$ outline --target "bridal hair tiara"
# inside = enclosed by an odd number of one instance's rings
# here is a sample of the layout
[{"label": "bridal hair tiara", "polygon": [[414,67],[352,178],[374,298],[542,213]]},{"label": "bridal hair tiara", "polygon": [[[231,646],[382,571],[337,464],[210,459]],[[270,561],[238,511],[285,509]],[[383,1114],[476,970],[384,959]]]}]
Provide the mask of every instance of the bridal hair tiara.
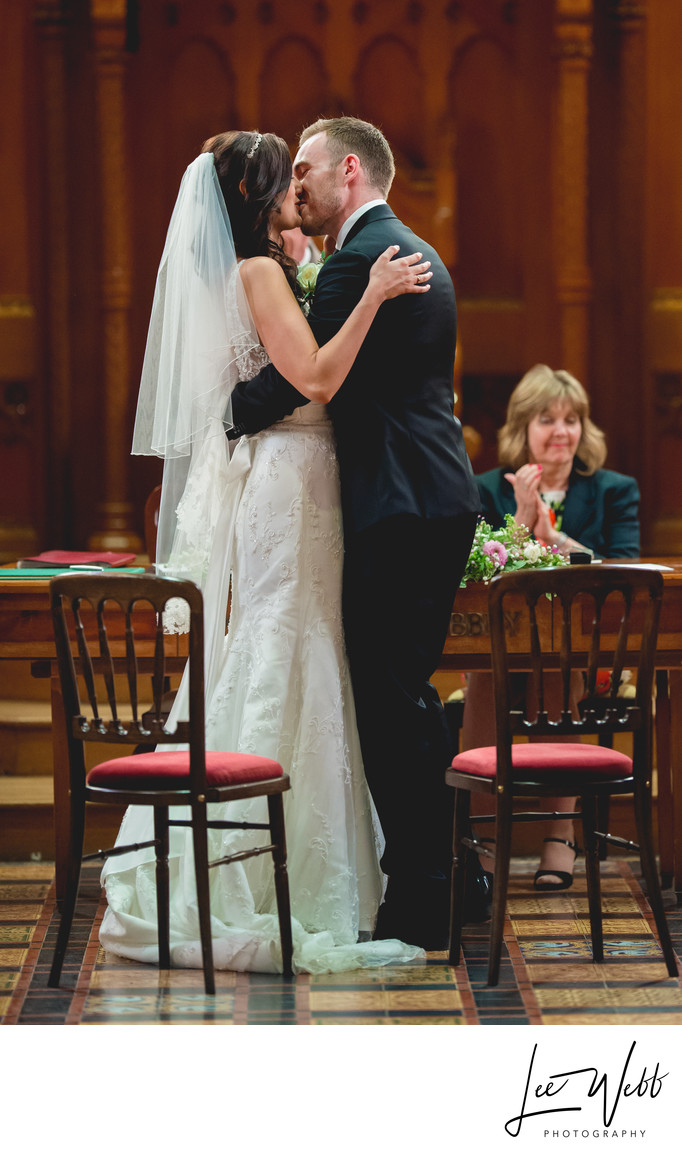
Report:
[{"label": "bridal hair tiara", "polygon": [[261,133],[257,132],[255,135],[255,140],[250,150],[247,154],[248,159],[252,158],[255,154],[263,138]]}]

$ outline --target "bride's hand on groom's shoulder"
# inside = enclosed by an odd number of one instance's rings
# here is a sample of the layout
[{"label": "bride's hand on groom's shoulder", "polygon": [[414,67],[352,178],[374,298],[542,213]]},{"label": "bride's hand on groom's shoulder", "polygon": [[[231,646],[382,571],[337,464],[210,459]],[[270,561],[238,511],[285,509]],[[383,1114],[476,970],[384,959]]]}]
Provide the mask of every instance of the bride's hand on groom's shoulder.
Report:
[{"label": "bride's hand on groom's shoulder", "polygon": [[427,281],[431,278],[430,261],[422,261],[422,253],[418,252],[403,257],[395,258],[400,245],[391,245],[377,258],[370,272],[369,287],[377,291],[384,301],[406,293],[422,293],[428,291],[430,286]]}]

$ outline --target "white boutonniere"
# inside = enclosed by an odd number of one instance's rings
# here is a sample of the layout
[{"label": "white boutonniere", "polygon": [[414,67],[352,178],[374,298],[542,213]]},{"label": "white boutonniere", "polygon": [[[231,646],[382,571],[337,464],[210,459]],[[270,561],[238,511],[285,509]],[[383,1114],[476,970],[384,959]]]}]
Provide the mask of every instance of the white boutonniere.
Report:
[{"label": "white boutonniere", "polygon": [[297,273],[297,282],[301,291],[300,301],[302,309],[305,315],[309,314],[310,305],[314,295],[316,286],[317,278],[324,261],[302,264]]}]

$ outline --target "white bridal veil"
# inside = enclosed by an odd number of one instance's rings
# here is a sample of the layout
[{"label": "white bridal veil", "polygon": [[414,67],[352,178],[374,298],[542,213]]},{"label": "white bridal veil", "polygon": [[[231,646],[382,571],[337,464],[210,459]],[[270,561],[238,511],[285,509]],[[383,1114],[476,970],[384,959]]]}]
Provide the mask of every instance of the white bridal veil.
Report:
[{"label": "white bridal veil", "polygon": [[[240,279],[230,223],[211,152],[198,156],[185,171],[169,226],[156,283],[141,380],[131,453],[160,456],[165,460],[157,542],[156,572],[194,580],[205,593],[207,690],[222,638],[229,586],[229,558],[225,542],[229,535],[229,454],[225,431],[231,424],[229,399],[247,356],[259,342]],[[186,630],[185,615],[170,604],[164,620],[168,631]]]}]

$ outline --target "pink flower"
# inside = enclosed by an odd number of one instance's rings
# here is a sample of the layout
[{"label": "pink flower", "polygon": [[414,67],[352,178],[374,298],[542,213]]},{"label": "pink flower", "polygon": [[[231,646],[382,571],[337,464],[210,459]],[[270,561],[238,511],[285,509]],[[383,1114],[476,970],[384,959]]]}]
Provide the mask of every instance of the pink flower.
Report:
[{"label": "pink flower", "polygon": [[504,567],[508,558],[508,554],[506,549],[500,541],[489,540],[482,546],[482,552],[490,558],[496,567]]}]

